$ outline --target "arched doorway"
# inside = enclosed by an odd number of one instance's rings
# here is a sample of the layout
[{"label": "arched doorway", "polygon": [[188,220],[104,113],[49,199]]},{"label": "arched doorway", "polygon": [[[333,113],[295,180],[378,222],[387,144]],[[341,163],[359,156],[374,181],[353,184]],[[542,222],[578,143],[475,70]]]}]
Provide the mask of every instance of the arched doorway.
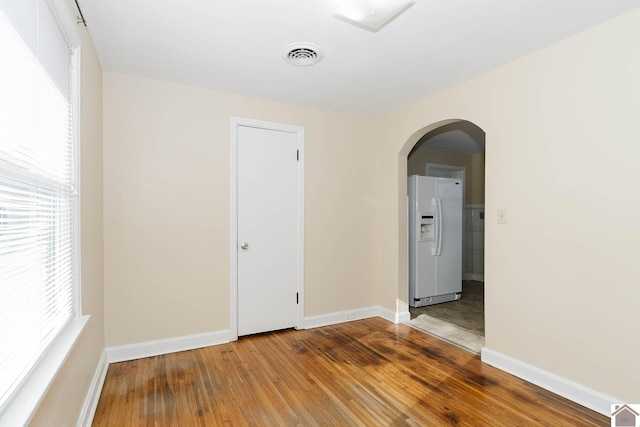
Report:
[{"label": "arched doorway", "polygon": [[[463,242],[456,242],[458,255],[458,278],[462,278],[460,300],[452,300],[438,296],[418,302],[407,299],[409,303],[410,319],[409,324],[417,328],[478,353],[484,345],[484,158],[485,134],[483,130],[473,123],[465,120],[449,120],[427,126],[412,136],[413,144],[409,140],[402,151],[408,149],[406,160],[407,164],[407,178],[413,175],[446,178],[453,178],[464,186],[462,192],[462,206],[463,218],[460,233]],[[418,250],[415,240],[409,245],[408,254],[411,260],[412,252]],[[411,221],[408,229],[410,234],[414,232],[415,221]],[[422,281],[438,281],[430,275],[427,279],[423,275]],[[423,257],[420,262],[429,262]],[[415,276],[411,283],[416,283]]]}]

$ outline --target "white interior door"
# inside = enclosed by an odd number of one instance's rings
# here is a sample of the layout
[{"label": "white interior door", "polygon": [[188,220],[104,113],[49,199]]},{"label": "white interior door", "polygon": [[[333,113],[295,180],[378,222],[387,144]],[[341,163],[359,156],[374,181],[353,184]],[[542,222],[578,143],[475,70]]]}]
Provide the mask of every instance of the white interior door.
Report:
[{"label": "white interior door", "polygon": [[299,281],[301,264],[300,235],[301,231],[298,152],[299,133],[241,125],[237,129],[237,247],[237,331],[239,336],[293,327],[297,326]]}]

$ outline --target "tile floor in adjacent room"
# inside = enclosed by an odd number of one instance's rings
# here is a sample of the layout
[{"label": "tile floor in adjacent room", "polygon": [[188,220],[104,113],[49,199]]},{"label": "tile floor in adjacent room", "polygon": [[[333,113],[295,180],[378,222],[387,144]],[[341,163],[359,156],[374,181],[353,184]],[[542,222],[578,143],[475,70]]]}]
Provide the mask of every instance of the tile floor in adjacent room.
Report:
[{"label": "tile floor in adjacent room", "polygon": [[410,307],[411,319],[407,324],[453,343],[478,354],[484,345],[484,283],[477,281],[464,281],[461,300],[417,308]]}]

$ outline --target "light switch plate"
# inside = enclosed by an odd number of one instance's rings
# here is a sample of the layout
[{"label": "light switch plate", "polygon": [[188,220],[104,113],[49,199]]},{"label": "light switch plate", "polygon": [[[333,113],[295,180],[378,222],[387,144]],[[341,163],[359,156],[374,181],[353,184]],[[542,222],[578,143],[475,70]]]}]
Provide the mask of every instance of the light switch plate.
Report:
[{"label": "light switch plate", "polygon": [[497,212],[497,223],[500,224],[506,224],[507,222],[507,218],[506,209],[499,209]]}]

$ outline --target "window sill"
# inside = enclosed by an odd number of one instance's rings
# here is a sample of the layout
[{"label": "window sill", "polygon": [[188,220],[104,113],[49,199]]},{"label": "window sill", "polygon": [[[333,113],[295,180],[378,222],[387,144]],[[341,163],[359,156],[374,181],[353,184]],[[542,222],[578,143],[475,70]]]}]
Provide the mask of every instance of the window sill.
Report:
[{"label": "window sill", "polygon": [[0,413],[0,426],[20,426],[28,424],[45,396],[50,386],[69,355],[86,324],[90,316],[86,315],[75,318],[63,329],[31,373]]}]

